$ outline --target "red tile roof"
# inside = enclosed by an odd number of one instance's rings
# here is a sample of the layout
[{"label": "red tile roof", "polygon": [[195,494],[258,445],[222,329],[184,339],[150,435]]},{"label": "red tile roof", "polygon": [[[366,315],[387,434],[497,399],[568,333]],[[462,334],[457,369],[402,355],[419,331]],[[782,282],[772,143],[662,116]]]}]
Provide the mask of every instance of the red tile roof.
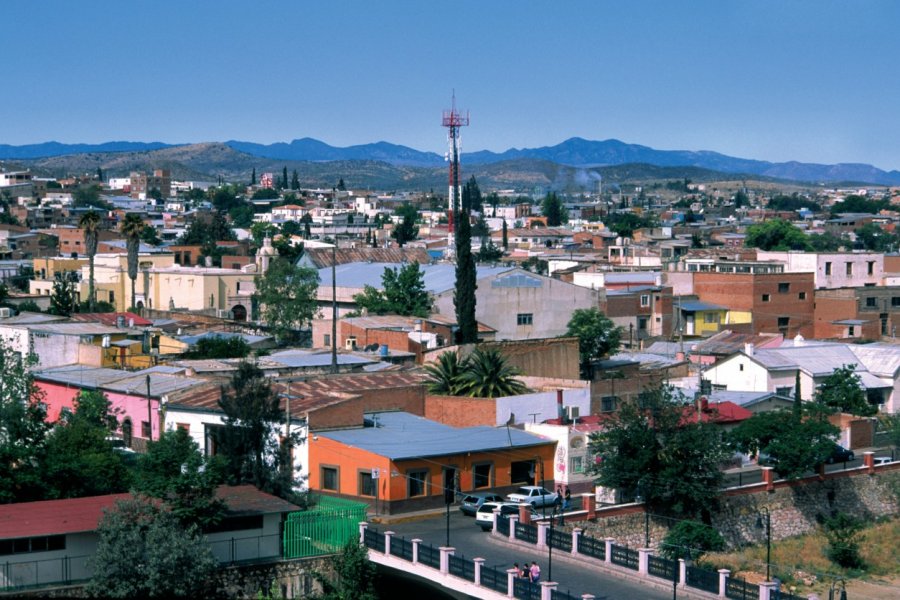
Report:
[{"label": "red tile roof", "polygon": [[[117,501],[132,498],[130,493],[117,494],[69,499],[19,503],[0,505],[0,539],[9,539],[95,531],[105,509],[112,508]],[[220,486],[217,491],[217,496],[226,502],[230,514],[268,514],[295,511],[298,507],[282,499],[260,491],[249,485],[237,486]]]}]

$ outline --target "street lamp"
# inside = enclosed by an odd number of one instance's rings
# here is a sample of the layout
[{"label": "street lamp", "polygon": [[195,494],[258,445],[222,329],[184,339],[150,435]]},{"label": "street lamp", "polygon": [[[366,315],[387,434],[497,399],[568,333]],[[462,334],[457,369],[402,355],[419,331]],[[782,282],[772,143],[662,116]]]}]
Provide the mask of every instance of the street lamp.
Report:
[{"label": "street lamp", "polygon": [[[765,519],[766,539],[767,548],[766,561],[766,580],[767,582],[771,581],[770,576],[771,552],[771,525],[770,512],[767,507],[762,507],[761,510],[765,512],[766,521]],[[763,528],[762,514],[757,514],[756,528]]]}]

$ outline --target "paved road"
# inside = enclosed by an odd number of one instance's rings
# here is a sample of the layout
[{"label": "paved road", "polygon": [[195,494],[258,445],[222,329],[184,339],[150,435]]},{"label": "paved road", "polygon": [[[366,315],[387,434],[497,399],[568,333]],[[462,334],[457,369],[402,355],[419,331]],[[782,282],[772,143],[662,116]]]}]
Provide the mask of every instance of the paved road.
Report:
[{"label": "paved road", "polygon": [[[560,559],[560,550],[556,549],[551,563],[547,549],[540,551],[533,546],[527,545],[512,547],[499,540],[491,540],[491,532],[484,532],[474,524],[474,518],[462,515],[456,507],[452,507],[450,522],[450,545],[456,549],[455,554],[471,558],[481,557],[486,559],[485,566],[501,569],[511,568],[514,562],[536,561],[542,569],[542,579],[548,581],[552,580],[559,583],[559,589],[578,596],[588,593],[611,600],[647,599],[652,600],[664,600],[672,597],[672,593],[655,588],[642,586],[636,582],[614,576],[598,569],[593,569],[572,558]],[[435,547],[444,546],[447,541],[446,516],[439,516],[411,522],[374,526],[381,531],[389,530],[407,539],[419,538]]]}]

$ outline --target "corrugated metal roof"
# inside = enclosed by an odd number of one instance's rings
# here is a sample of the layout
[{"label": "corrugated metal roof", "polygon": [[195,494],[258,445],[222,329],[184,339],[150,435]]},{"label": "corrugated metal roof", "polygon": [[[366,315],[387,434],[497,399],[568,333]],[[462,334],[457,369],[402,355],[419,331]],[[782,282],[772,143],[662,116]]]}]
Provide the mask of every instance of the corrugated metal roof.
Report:
[{"label": "corrugated metal roof", "polygon": [[682,301],[680,305],[681,310],[690,312],[699,311],[727,310],[729,310],[725,307],[707,302],[697,301]]},{"label": "corrugated metal roof", "polygon": [[34,372],[35,379],[86,389],[100,389],[146,396],[146,376],[150,375],[150,393],[152,397],[159,397],[177,390],[187,389],[205,384],[205,380],[160,372],[155,368],[139,371],[126,371],[115,369],[85,367],[81,365],[72,365],[68,366]]},{"label": "corrugated metal roof", "polygon": [[[336,265],[361,262],[389,263],[395,266],[404,263],[419,262],[421,265],[431,263],[431,257],[425,249],[412,247],[398,248],[378,248],[365,247],[361,248],[339,248],[334,251]],[[318,269],[332,266],[332,248],[307,248],[304,253],[305,258]]]},{"label": "corrugated metal roof", "polygon": [[97,323],[48,323],[42,324],[26,325],[30,331],[50,334],[55,335],[104,335],[109,334],[122,333],[122,329],[108,326]]},{"label": "corrugated metal roof", "polygon": [[[260,362],[274,362],[284,366],[297,368],[310,367],[317,367],[330,365],[332,361],[332,357],[330,352],[312,352],[296,350],[288,350],[272,354],[266,357],[260,358]],[[355,365],[368,364],[376,361],[358,356],[338,353],[337,358],[338,365]]]},{"label": "corrugated metal roof", "polygon": [[900,346],[883,343],[873,343],[875,344],[855,345],[850,345],[849,348],[865,366],[868,371],[877,375],[894,377],[900,370]]},{"label": "corrugated metal roof", "polygon": [[391,412],[366,415],[374,419],[378,426],[320,432],[319,436],[334,440],[346,445],[356,447],[395,460],[434,456],[443,456],[461,453],[509,449],[556,443],[549,439],[513,428],[495,428],[486,426],[462,428],[455,428],[404,412]]},{"label": "corrugated metal roof", "polygon": [[[399,265],[391,263],[376,263],[351,263],[340,265],[335,268],[335,278],[337,287],[356,288],[362,289],[366,284],[381,290],[382,284],[382,278],[385,268],[397,269]],[[456,274],[454,265],[448,263],[419,265],[423,275],[424,289],[433,294],[438,294],[455,288]],[[512,270],[512,267],[476,266],[476,279],[478,280]],[[331,268],[324,268],[318,270],[320,281],[320,288],[330,287],[332,282]]]}]

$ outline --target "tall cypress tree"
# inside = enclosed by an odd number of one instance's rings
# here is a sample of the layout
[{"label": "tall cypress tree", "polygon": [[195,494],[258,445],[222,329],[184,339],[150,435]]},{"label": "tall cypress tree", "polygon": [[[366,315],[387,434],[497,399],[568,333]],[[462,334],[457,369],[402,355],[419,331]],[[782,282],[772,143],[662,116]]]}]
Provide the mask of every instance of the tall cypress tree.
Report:
[{"label": "tall cypress tree", "polygon": [[256,185],[256,173],[255,166],[252,170],[250,184],[251,186]]},{"label": "tall cypress tree", "polygon": [[476,266],[474,257],[471,250],[471,227],[468,210],[462,209],[459,217],[456,235],[456,288],[454,294],[454,302],[458,327],[456,342],[461,344],[477,342],[477,322],[475,317],[476,301],[475,292],[477,288],[476,279]]},{"label": "tall cypress tree", "polygon": [[504,250],[508,250],[508,232],[507,223],[504,218],[502,225],[502,245]]},{"label": "tall cypress tree", "polygon": [[288,187],[288,174],[286,166],[283,167],[282,182],[281,189],[287,189]]},{"label": "tall cypress tree", "polygon": [[800,372],[798,368],[795,378],[795,385],[793,409],[793,414],[798,421],[802,418],[801,382],[800,384]]}]

